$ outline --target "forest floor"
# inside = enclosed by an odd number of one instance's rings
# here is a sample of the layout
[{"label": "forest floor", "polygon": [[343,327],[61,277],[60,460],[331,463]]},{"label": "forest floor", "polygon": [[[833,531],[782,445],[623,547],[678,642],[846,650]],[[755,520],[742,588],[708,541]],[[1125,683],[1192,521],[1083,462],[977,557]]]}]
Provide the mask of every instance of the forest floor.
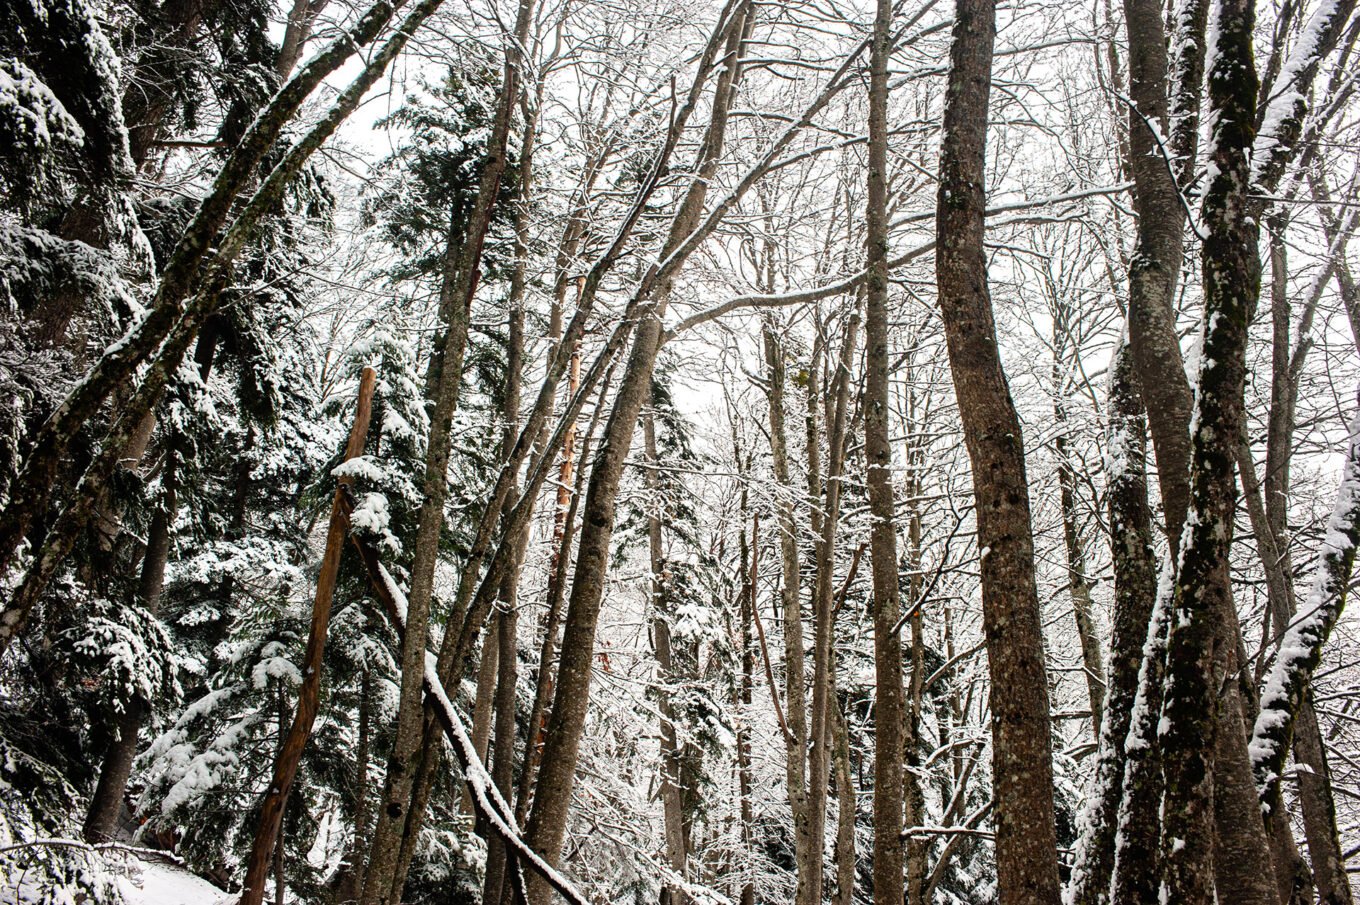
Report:
[{"label": "forest floor", "polygon": [[[157,861],[146,861],[131,855],[119,856],[118,872],[124,875],[121,882],[126,900],[133,905],[225,905],[236,900],[236,895],[229,894],[203,879],[174,864]],[[16,891],[6,883],[6,889],[0,890],[0,902],[16,901],[20,905],[44,900],[43,892],[19,879],[17,900],[7,898]]]}]

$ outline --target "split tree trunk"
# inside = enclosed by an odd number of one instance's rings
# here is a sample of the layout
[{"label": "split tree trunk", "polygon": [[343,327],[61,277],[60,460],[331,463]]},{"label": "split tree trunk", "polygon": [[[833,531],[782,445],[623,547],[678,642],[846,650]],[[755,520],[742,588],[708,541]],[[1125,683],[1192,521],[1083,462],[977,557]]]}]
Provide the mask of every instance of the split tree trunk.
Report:
[{"label": "split tree trunk", "polygon": [[[343,494],[354,479],[346,476],[339,478],[333,500],[324,553],[315,593],[308,639],[302,662],[302,679],[294,718],[277,756],[271,781],[262,806],[258,825],[249,857],[240,905],[261,905],[272,856],[280,843],[283,812],[319,707],[323,657],[340,560],[349,526],[349,518],[342,504]],[[343,456],[345,462],[362,455],[367,436],[377,371],[365,367],[361,374],[356,415]]]}]

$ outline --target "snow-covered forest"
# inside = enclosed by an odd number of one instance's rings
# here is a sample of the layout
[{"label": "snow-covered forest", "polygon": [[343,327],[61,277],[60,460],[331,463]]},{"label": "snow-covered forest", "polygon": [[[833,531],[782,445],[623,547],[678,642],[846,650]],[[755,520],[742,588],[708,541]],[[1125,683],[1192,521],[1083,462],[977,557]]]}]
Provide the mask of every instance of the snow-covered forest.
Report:
[{"label": "snow-covered forest", "polygon": [[1360,864],[1360,621],[1344,611],[1360,532],[1360,301],[1350,240],[1360,220],[1360,23],[1355,0],[57,0],[0,0],[0,903],[618,905],[1351,905]]}]

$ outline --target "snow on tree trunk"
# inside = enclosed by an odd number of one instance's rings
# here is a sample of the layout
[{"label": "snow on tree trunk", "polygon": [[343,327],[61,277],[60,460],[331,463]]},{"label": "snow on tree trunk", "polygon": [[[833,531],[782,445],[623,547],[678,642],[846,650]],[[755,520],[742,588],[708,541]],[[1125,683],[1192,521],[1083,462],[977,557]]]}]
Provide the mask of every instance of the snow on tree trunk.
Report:
[{"label": "snow on tree trunk", "polygon": [[1210,103],[1209,171],[1202,211],[1205,239],[1203,247],[1204,318],[1196,404],[1191,427],[1190,506],[1181,547],[1168,633],[1166,690],[1158,732],[1165,783],[1162,808],[1160,893],[1165,900],[1194,905],[1214,903],[1214,782],[1216,732],[1235,730],[1221,725],[1216,670],[1218,645],[1230,643],[1223,630],[1227,609],[1233,606],[1227,578],[1228,553],[1235,502],[1234,455],[1242,429],[1247,328],[1259,294],[1260,265],[1256,245],[1258,226],[1248,215],[1248,157],[1253,139],[1257,86],[1252,51],[1254,0],[1220,0],[1212,12],[1206,62]]},{"label": "snow on tree trunk", "polygon": [[1133,718],[1140,666],[1156,599],[1157,573],[1153,548],[1145,469],[1146,447],[1146,421],[1138,395],[1137,376],[1127,341],[1119,344],[1111,368],[1106,462],[1112,559],[1115,576],[1115,587],[1108,678],[1095,777],[1081,821],[1071,880],[1065,892],[1065,905],[1100,905],[1108,901],[1115,856],[1116,831],[1126,759],[1125,745]]},{"label": "snow on tree trunk", "polygon": [[1295,729],[1296,718],[1326,642],[1344,609],[1360,534],[1360,417],[1351,426],[1345,466],[1335,505],[1327,524],[1315,580],[1302,609],[1281,641],[1277,658],[1265,683],[1250,745],[1252,764],[1263,809],[1267,811],[1280,806],[1280,781]]}]

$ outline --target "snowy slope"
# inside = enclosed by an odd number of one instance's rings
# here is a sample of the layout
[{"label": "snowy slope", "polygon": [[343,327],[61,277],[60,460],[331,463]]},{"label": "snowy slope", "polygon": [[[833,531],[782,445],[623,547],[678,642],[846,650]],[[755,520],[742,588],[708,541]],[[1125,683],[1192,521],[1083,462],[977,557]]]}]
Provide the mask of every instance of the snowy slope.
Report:
[{"label": "snowy slope", "polygon": [[228,905],[235,902],[236,897],[224,892],[208,882],[174,865],[158,862],[143,862],[139,864],[140,869],[126,880],[126,894],[128,901],[134,905]]}]

